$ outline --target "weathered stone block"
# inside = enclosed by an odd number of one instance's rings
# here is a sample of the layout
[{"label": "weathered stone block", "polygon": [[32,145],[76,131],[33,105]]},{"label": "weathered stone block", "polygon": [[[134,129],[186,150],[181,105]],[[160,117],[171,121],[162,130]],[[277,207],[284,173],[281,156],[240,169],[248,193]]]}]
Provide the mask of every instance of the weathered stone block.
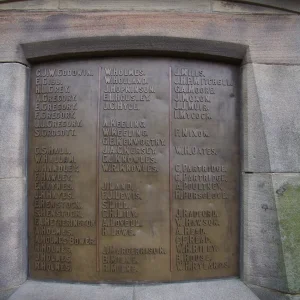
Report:
[{"label": "weathered stone block", "polygon": [[244,154],[243,171],[250,172],[300,172],[300,153],[298,150],[300,142],[300,137],[299,133],[300,129],[300,104],[299,100],[300,88],[297,78],[300,78],[300,66],[267,65],[259,64],[246,64],[243,69],[243,98],[245,102],[243,105]]},{"label": "weathered stone block", "polygon": [[26,214],[27,208],[25,198],[26,193],[25,190],[25,180],[22,178],[13,178],[9,179],[1,179],[0,182],[0,260],[0,289],[8,289],[22,284],[27,279],[27,237]]},{"label": "weathered stone block", "polygon": [[210,12],[211,8],[210,0],[188,0],[184,1],[178,0],[168,0],[156,1],[154,4],[152,1],[144,0],[105,0],[107,1],[90,0],[86,1],[82,0],[60,0],[60,9],[77,10],[86,10],[119,11],[176,11],[206,12]]},{"label": "weathered stone block", "polygon": [[249,175],[247,174],[243,176],[243,198],[242,211],[243,237],[244,243],[242,246],[242,262],[243,269],[241,274],[245,282],[270,288],[275,288],[287,291],[287,287],[284,264],[279,228],[276,205],[274,197],[274,193],[272,183],[272,176],[268,174],[255,174]]},{"label": "weathered stone block", "polygon": [[270,165],[268,151],[268,147],[266,141],[262,117],[254,74],[253,65],[248,64],[243,68],[242,79],[242,99],[243,101],[242,106],[243,114],[242,118],[243,132],[243,148],[242,171],[270,171]]},{"label": "weathered stone block", "polygon": [[6,300],[15,292],[17,288],[14,288],[10,289],[0,290],[0,300]]},{"label": "weathered stone block", "polygon": [[289,174],[291,175],[272,175],[273,179],[273,186],[275,198],[280,232],[281,242],[283,253],[288,290],[290,294],[300,293],[300,216],[300,175]]},{"label": "weathered stone block", "polygon": [[252,285],[248,285],[251,290],[256,294],[259,299],[264,300],[300,300],[300,295],[296,295],[286,294],[273,290],[268,289],[257,286]]},{"label": "weathered stone block", "polygon": [[79,284],[74,284],[51,282],[42,282],[28,281],[20,287],[9,299],[10,300],[81,300],[106,300],[110,299],[115,300],[133,300],[133,287],[131,286],[110,285],[106,284],[91,285]]},{"label": "weathered stone block", "polygon": [[299,216],[300,210],[299,206],[300,198],[300,174],[244,174],[243,199],[243,231],[244,243],[242,251],[243,255],[243,269],[242,276],[245,281],[251,284],[281,291],[287,293],[299,293],[300,289],[300,241],[299,237],[300,223]]},{"label": "weathered stone block", "polygon": [[0,10],[49,10],[58,9],[59,4],[59,0],[31,0],[27,1],[12,1],[8,3],[1,3],[3,1],[0,1],[0,6]]},{"label": "weathered stone block", "polygon": [[17,177],[21,177],[25,176],[26,146],[27,124],[26,126],[27,112],[27,104],[26,102],[27,92],[26,67],[20,64],[12,63],[6,63],[4,64],[0,64],[0,99],[1,97],[0,106],[0,178]]},{"label": "weathered stone block", "polygon": [[256,4],[252,4],[241,3],[236,3],[232,1],[213,0],[212,5],[212,10],[215,12],[237,13],[254,14],[287,14],[288,12],[279,9],[262,6]]},{"label": "weathered stone block", "polygon": [[158,285],[137,286],[135,289],[135,298],[133,299],[140,300],[197,300],[195,299],[208,300],[214,299],[223,300],[259,300],[239,279],[224,279],[222,280],[215,280],[184,283],[177,283]]},{"label": "weathered stone block", "polygon": [[294,0],[284,0],[286,1],[278,0],[239,0],[239,2],[251,3],[254,4],[270,7],[272,7],[288,11],[299,12],[300,12],[300,9],[299,2]]}]

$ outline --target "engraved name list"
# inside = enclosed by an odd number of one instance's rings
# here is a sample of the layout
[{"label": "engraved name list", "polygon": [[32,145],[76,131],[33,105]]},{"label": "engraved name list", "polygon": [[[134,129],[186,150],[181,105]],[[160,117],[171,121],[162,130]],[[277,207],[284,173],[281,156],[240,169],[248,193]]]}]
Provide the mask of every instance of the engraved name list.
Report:
[{"label": "engraved name list", "polygon": [[161,281],[186,280],[238,275],[238,213],[239,153],[238,68],[232,65],[192,60],[144,57],[134,58],[113,58],[47,63],[32,66],[31,77],[29,135],[29,186],[28,190],[29,208],[29,254],[30,276],[34,278],[56,279],[87,282],[114,281]]}]

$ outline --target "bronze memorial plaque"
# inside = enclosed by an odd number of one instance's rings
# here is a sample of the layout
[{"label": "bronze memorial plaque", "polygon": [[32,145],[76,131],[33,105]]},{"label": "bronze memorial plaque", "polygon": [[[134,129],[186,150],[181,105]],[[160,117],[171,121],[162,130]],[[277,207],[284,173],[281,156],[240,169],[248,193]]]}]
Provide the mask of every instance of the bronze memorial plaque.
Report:
[{"label": "bronze memorial plaque", "polygon": [[29,254],[30,276],[34,278],[89,282],[112,281],[169,281],[238,276],[239,202],[239,119],[238,91],[239,67],[234,65],[187,59],[143,57],[109,58],[45,63],[32,66],[31,74],[29,141],[29,184],[28,188],[29,210]]}]

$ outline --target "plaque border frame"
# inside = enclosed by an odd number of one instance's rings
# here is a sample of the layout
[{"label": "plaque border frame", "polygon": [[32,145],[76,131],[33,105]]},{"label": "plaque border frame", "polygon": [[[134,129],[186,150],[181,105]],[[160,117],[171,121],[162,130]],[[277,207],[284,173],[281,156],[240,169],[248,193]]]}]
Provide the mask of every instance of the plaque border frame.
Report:
[{"label": "plaque border frame", "polygon": [[[61,60],[94,58],[134,56],[139,57],[151,56],[152,57],[165,57],[195,59],[207,61],[241,65],[247,53],[248,47],[243,44],[227,42],[177,37],[147,36],[100,36],[100,37],[60,39],[56,40],[27,43],[20,44],[24,55],[30,66],[38,63]],[[242,175],[242,148],[241,129],[239,131],[238,143],[240,147],[239,174],[238,186],[239,204],[239,214],[238,219],[241,225],[242,215],[241,199],[242,183],[241,177]],[[238,120],[240,126],[242,122],[241,110],[242,111],[241,75],[240,73],[237,84],[240,89],[237,102],[240,113]],[[240,245],[239,248],[239,274],[242,275],[242,251],[243,247],[242,238],[242,229],[238,229]],[[207,279],[198,280],[198,282],[205,280],[226,280],[232,278],[240,278],[228,276],[223,278]],[[187,280],[183,281],[161,282],[161,284],[184,283],[196,280]],[[27,270],[27,279],[31,282],[42,280],[28,278],[29,273]],[[139,282],[138,280],[137,284],[153,284],[153,282]],[[118,282],[109,282],[115,284],[128,284],[128,282]],[[31,72],[27,72],[27,82],[29,82]],[[79,283],[88,286],[94,283]],[[103,281],[98,284],[103,284],[108,283],[108,281]],[[62,284],[66,281],[57,281]]]},{"label": "plaque border frame", "polygon": [[[62,44],[61,51],[57,51],[62,40],[57,40],[23,44],[21,45],[25,55],[31,66],[37,63],[49,62],[66,61],[71,60],[75,62],[89,58],[97,60],[103,58],[133,57],[140,58],[147,57],[189,59],[197,60],[215,63],[222,63],[232,65],[240,65],[248,47],[241,44],[227,43],[220,43],[215,41],[194,39],[152,36],[142,37],[129,36],[124,39],[118,37],[110,36],[97,39],[93,38],[73,39],[69,39]],[[237,92],[236,103],[238,114],[237,118],[237,123],[239,127],[237,138],[239,160],[237,163],[238,174],[236,191],[239,202],[237,219],[240,224],[241,216],[241,187],[242,165],[241,161],[242,157],[241,128],[241,74],[237,71],[237,82],[236,80]],[[230,278],[238,278],[241,272],[240,268],[242,255],[240,243],[238,249],[239,260],[237,264],[239,271],[239,275],[198,279],[198,281],[207,280],[224,280]],[[98,284],[106,283],[119,284],[137,283],[138,284],[152,284],[156,282],[152,280],[124,281],[118,281],[100,280]],[[185,283],[197,280],[195,279],[186,279],[182,280],[163,280],[158,282],[162,284],[169,283]],[[84,53],[80,52],[72,52],[78,43],[82,43],[82,39],[85,45],[89,45]],[[42,279],[30,278],[28,266],[27,278],[32,281],[49,281],[49,279],[40,278]],[[73,280],[71,282],[90,285],[96,282],[85,282]],[[127,49],[120,49],[114,50],[113,45],[123,46]],[[240,228],[237,228],[238,238],[238,243],[241,239]],[[99,259],[97,255],[96,263],[97,267],[97,271],[99,271]],[[97,232],[97,253],[99,253],[98,246],[99,237]],[[173,257],[170,253],[170,266]],[[96,215],[96,224],[100,223]],[[174,51],[174,46],[181,50]],[[57,281],[63,283],[68,282],[65,280]],[[94,49],[100,47],[95,53]],[[222,47],[214,48],[221,44]],[[105,45],[104,50],[100,46]],[[27,152],[27,160],[30,158]],[[100,125],[97,124],[98,132]],[[28,74],[30,81],[30,70]],[[169,77],[171,78],[171,68]],[[97,196],[99,191],[97,186]],[[30,130],[28,126],[27,133]],[[96,211],[98,208],[97,204],[96,204]],[[134,52],[134,56],[130,49]],[[29,253],[27,255],[29,261]],[[223,54],[218,56],[219,53]],[[198,48],[200,52],[197,52]]]}]

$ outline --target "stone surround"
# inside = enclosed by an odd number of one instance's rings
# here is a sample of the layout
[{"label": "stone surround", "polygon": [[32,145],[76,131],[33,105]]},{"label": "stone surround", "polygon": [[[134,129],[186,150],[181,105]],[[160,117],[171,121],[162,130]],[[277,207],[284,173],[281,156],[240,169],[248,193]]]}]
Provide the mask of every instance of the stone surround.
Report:
[{"label": "stone surround", "polygon": [[[300,5],[295,1],[264,0],[260,1],[161,1],[153,6],[147,1],[104,1],[100,7],[98,1],[0,1],[0,33],[2,42],[0,46],[0,150],[0,299],[20,300],[51,299],[167,299],[294,300],[300,299],[300,241],[299,203],[300,199],[299,177],[300,167],[299,137],[300,127],[299,87],[300,71]],[[241,65],[241,146],[242,150],[241,173],[241,249],[240,278],[209,280],[182,283],[138,285],[134,283],[123,285],[106,283],[97,285],[32,281],[27,274],[27,129],[29,70],[34,62],[72,57],[128,55],[132,52],[139,54],[184,56],[229,62]]]}]

